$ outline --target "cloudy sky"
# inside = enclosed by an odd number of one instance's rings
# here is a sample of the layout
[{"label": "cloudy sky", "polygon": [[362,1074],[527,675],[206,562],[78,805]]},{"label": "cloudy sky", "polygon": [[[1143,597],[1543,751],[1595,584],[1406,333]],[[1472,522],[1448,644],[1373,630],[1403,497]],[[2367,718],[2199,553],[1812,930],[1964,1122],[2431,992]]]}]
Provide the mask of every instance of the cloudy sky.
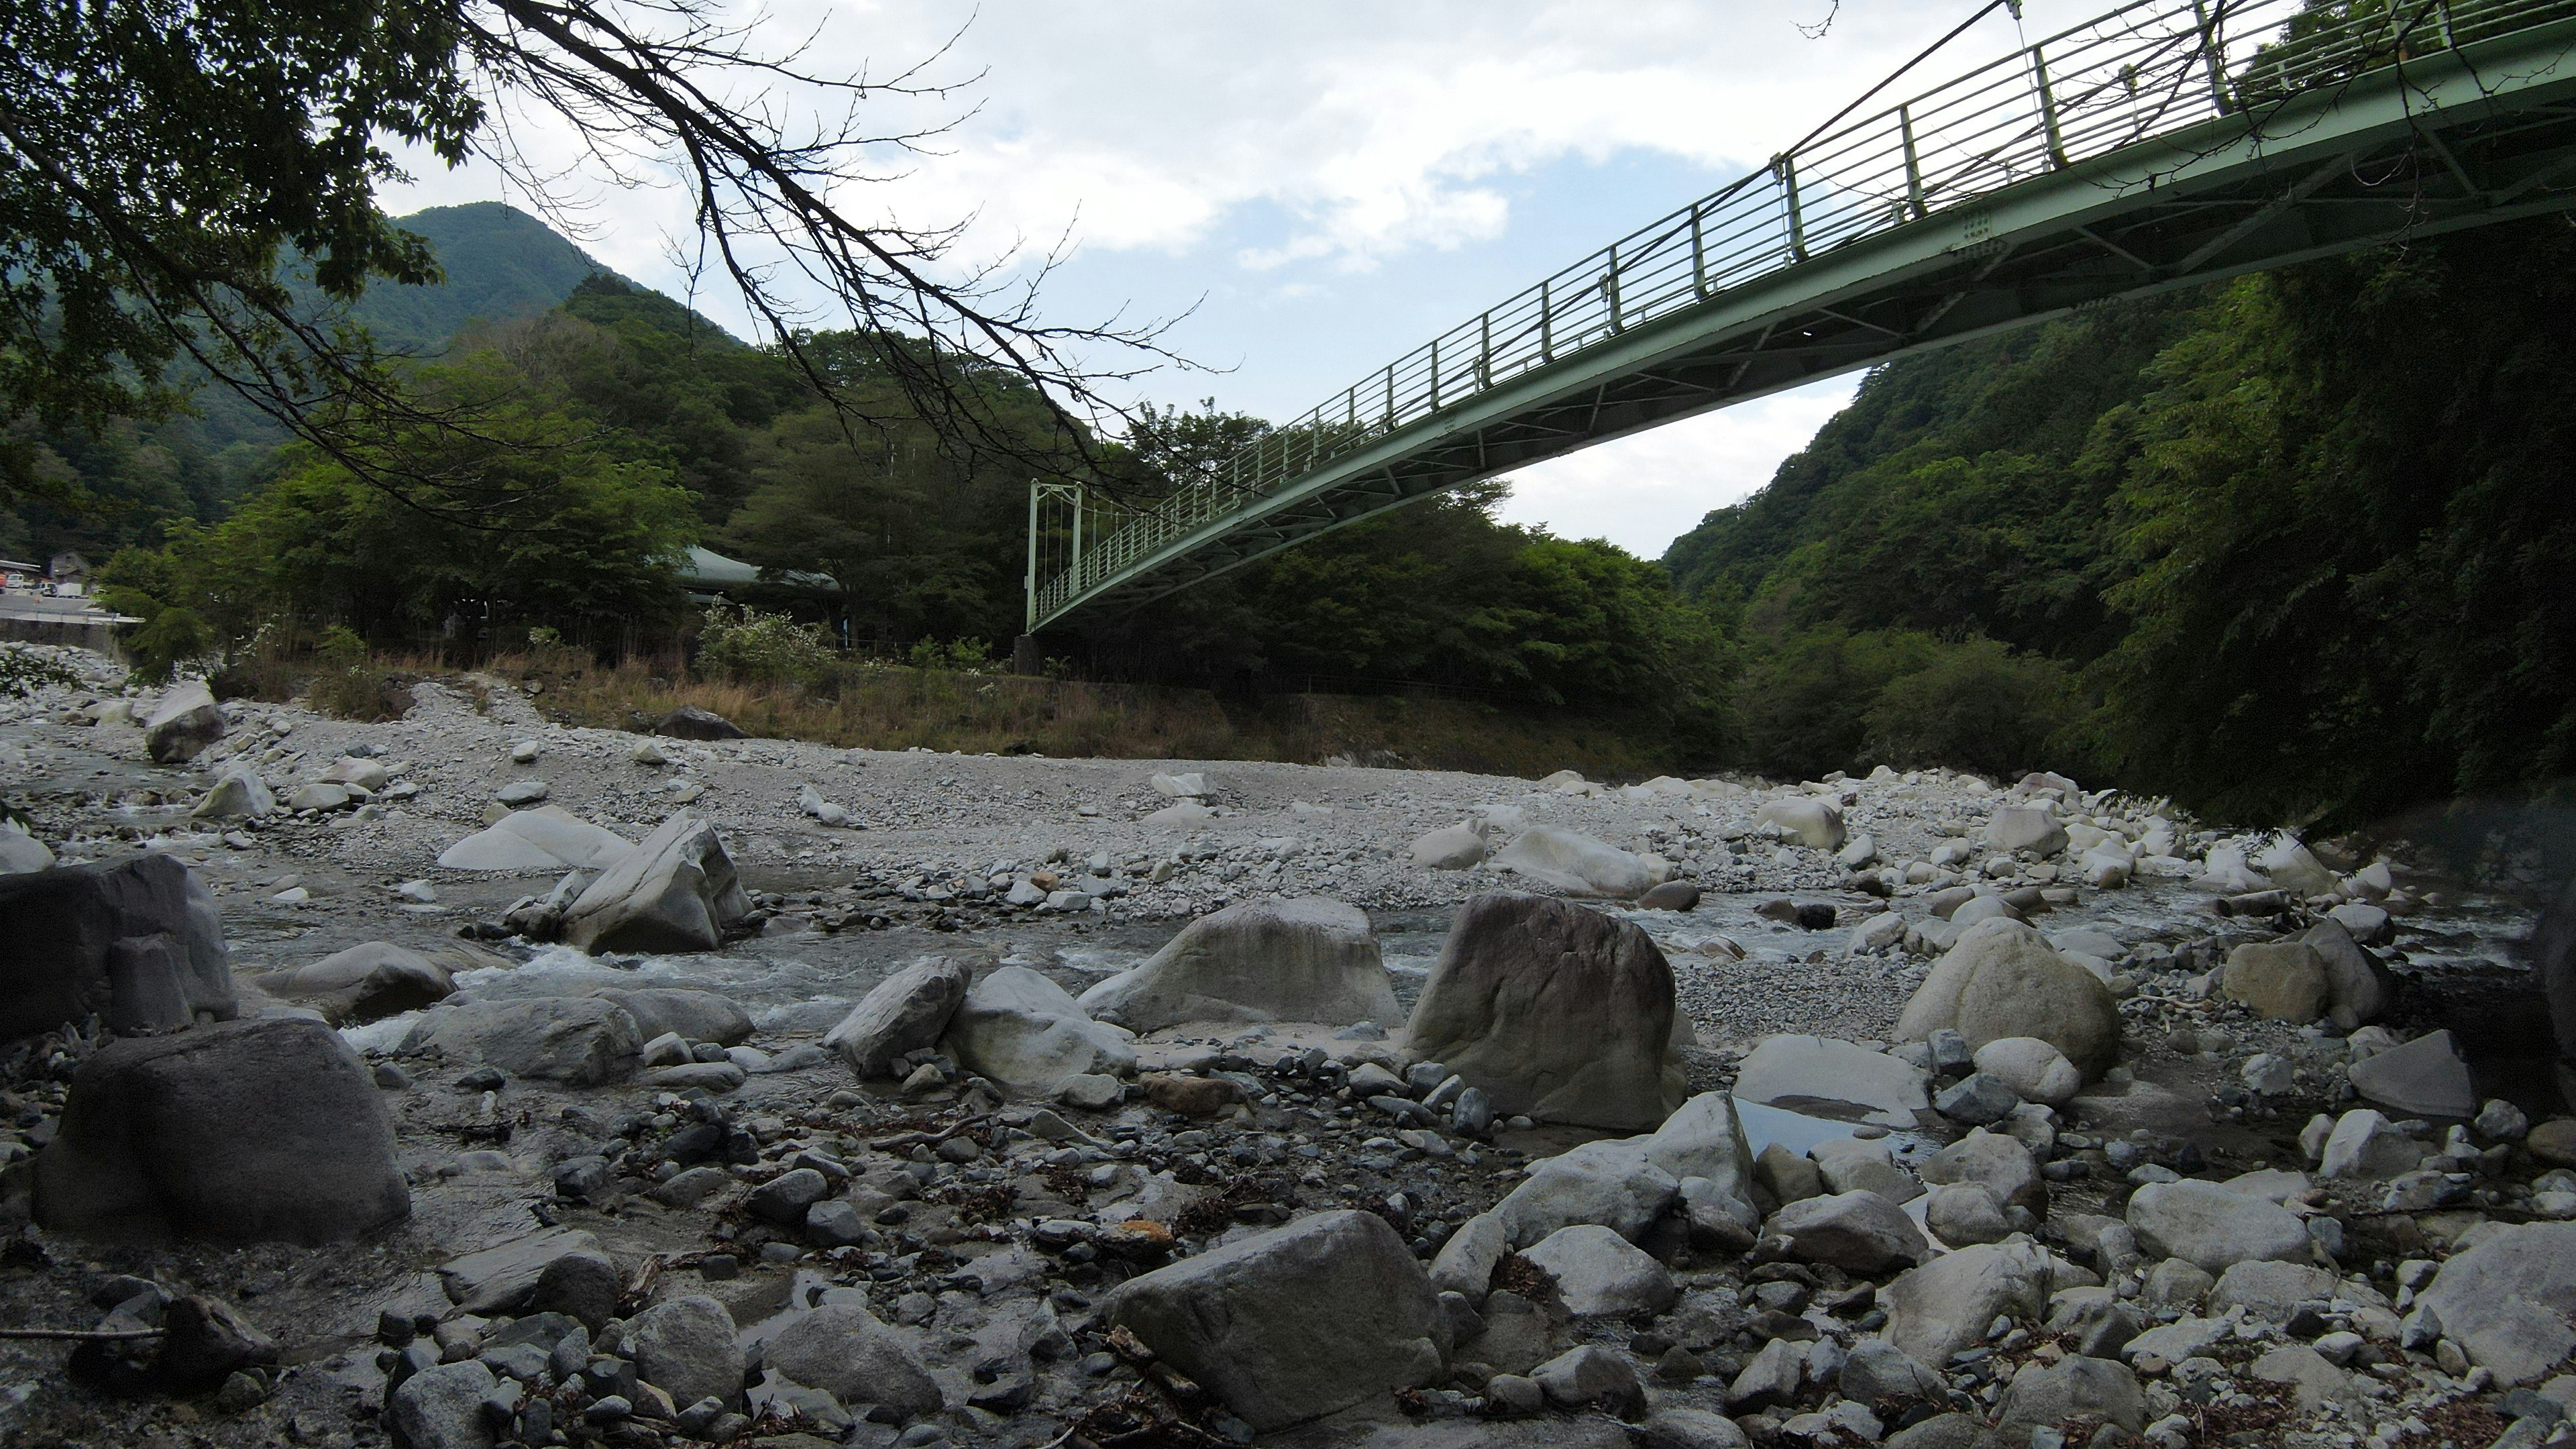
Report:
[{"label": "cloudy sky", "polygon": [[[1044,293],[1047,312],[1065,321],[1186,315],[1167,340],[1208,372],[1163,372],[1136,384],[1138,397],[1288,417],[1533,280],[1756,166],[1976,9],[1975,0],[1613,0],[1406,0],[1400,4],[1317,0],[987,0],[975,10],[917,0],[776,0],[763,22],[783,43],[813,31],[812,68],[885,70],[951,46],[929,74],[969,84],[938,105],[964,118],[926,155],[872,189],[867,203],[916,225],[972,220],[961,256],[995,257],[1071,235],[1073,250]],[[1509,516],[1655,555],[1703,514],[1753,491],[1851,395],[1848,377],[1764,399],[1519,472]],[[677,291],[672,242],[688,233],[686,204],[673,190],[578,183],[590,252],[629,277]],[[492,171],[426,168],[388,200],[393,209],[512,196]],[[1999,10],[1918,75],[1935,80],[2014,45],[2015,23]],[[2030,31],[2080,16],[2075,0],[2032,0]]]}]

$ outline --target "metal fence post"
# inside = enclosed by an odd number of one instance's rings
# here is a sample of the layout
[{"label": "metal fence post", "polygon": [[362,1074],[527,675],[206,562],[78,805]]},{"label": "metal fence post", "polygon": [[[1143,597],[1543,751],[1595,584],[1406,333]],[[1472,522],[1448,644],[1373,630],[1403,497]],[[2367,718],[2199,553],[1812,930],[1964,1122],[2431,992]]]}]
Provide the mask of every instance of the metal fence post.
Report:
[{"label": "metal fence post", "polygon": [[2064,148],[2056,108],[2040,46],[2032,45],[2029,51],[2030,63],[2043,124],[2047,154],[2056,167],[2063,168],[2069,164]]},{"label": "metal fence post", "polygon": [[2220,41],[2215,31],[2204,0],[2193,0],[2203,58],[2217,114],[2224,115],[2232,113],[2233,109],[2226,81]]},{"label": "metal fence post", "polygon": [[1440,353],[1439,340],[1436,336],[1429,345],[1429,409],[1435,412],[1441,407],[1440,382]]},{"label": "metal fence post", "polygon": [[1898,111],[1909,204],[1914,217],[1919,220],[1928,215],[1915,134],[1911,122],[1910,105],[1901,105]]},{"label": "metal fence post", "polygon": [[1038,607],[1038,566],[1040,498],[1040,483],[1033,478],[1029,484],[1028,541],[1025,589],[1026,608],[1024,633],[1035,633]]},{"label": "metal fence post", "polygon": [[1394,374],[1394,366],[1391,362],[1385,369],[1385,426],[1388,433],[1394,431],[1396,426],[1396,396]]},{"label": "metal fence post", "polygon": [[1624,330],[1619,283],[1619,260],[1617,242],[1612,242],[1607,249],[1608,266],[1602,284],[1608,315],[1609,330],[1614,334]]},{"label": "metal fence post", "polygon": [[1552,279],[1543,278],[1539,286],[1540,300],[1540,334],[1542,363],[1553,362],[1553,343],[1551,285]]},{"label": "metal fence post", "polygon": [[1798,193],[1794,158],[1785,153],[1774,158],[1773,167],[1775,178],[1782,187],[1785,198],[1789,248],[1793,259],[1802,262],[1808,257],[1803,234],[1803,223]]},{"label": "metal fence post", "polygon": [[1708,296],[1705,263],[1704,229],[1701,204],[1695,200],[1691,207],[1691,249],[1694,292],[1697,297],[1704,299]]},{"label": "metal fence post", "polygon": [[1491,313],[1487,311],[1479,316],[1479,354],[1477,368],[1477,378],[1479,389],[1492,387],[1491,362]]},{"label": "metal fence post", "polygon": [[1073,523],[1071,541],[1071,563],[1068,572],[1072,582],[1069,592],[1078,592],[1082,584],[1081,572],[1083,556],[1084,528],[1087,500],[1084,485],[1075,485],[1073,492]]}]

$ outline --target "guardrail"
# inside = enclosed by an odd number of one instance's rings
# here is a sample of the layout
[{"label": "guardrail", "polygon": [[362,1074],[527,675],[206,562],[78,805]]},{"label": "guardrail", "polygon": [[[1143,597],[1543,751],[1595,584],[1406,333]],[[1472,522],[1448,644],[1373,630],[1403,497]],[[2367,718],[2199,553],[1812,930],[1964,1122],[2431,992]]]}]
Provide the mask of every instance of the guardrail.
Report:
[{"label": "guardrail", "polygon": [[1032,485],[1028,587],[1030,629],[1170,546],[1351,453],[1466,404],[1491,389],[1853,241],[1923,219],[2025,180],[2228,115],[2257,126],[2265,106],[2388,65],[2576,14],[2576,0],[2395,0],[2373,9],[2358,0],[2339,15],[2298,0],[2141,0],[2046,38],[1873,114],[1827,129],[1738,181],[1612,243],[1389,363],[1149,506],[1131,508],[1070,483]]}]

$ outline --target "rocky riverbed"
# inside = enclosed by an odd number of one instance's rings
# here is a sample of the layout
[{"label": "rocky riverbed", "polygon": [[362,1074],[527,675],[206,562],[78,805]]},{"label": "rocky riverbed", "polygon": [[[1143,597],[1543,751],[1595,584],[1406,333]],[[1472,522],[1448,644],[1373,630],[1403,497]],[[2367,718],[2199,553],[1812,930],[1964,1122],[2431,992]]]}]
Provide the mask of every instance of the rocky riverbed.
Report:
[{"label": "rocky riverbed", "polygon": [[359,725],[284,706],[127,692],[103,659],[70,655],[85,680],[0,709],[0,779],[24,834],[1,828],[0,1326],[91,1335],[0,1341],[0,1441],[31,1444],[1558,1445],[2547,1444],[2576,1403],[2576,1124],[2562,1118],[2522,911],[2387,856],[2224,829],[2049,775],[1996,783],[1938,771],[1807,782],[1530,780],[1338,766],[901,755],[722,737],[721,721],[669,720],[666,735],[562,728],[508,679],[422,681],[403,719]]}]

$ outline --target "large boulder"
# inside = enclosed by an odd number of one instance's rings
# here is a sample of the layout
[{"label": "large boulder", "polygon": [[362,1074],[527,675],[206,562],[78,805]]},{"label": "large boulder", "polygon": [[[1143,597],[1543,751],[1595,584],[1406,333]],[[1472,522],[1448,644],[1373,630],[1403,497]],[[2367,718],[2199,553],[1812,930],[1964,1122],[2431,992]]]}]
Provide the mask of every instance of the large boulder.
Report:
[{"label": "large boulder", "polygon": [[2533,1223],[2493,1228],[2472,1247],[2448,1259],[2418,1301],[2438,1320],[2442,1334],[2459,1345],[2472,1362],[2492,1371],[2501,1386],[2527,1384],[2545,1377],[2576,1348],[2576,1223]]},{"label": "large boulder", "polygon": [[1429,832],[1415,839],[1410,846],[1410,860],[1414,865],[1443,870],[1467,870],[1487,859],[1488,848],[1485,838],[1472,824],[1462,823]]},{"label": "large boulder", "polygon": [[223,736],[226,724],[210,690],[202,681],[187,681],[170,689],[143,723],[147,753],[155,763],[172,766],[192,759]]},{"label": "large boulder", "polygon": [[1551,1276],[1566,1310],[1578,1317],[1608,1316],[1625,1317],[1641,1313],[1658,1313],[1672,1306],[1678,1295],[1678,1286],[1657,1260],[1611,1229],[1597,1224],[1577,1224],[1558,1230],[1525,1250],[1522,1257]]},{"label": "large boulder", "polygon": [[713,826],[687,811],[678,812],[602,874],[567,910],[563,939],[592,955],[611,951],[659,953],[714,949],[727,931],[752,909]]},{"label": "large boulder", "polygon": [[276,809],[275,794],[257,773],[247,768],[237,767],[225,773],[191,812],[193,818],[211,820],[242,818],[263,819]]},{"label": "large boulder", "polygon": [[513,1077],[590,1085],[624,1077],[636,1068],[643,1039],[633,1016],[615,1003],[599,998],[540,997],[511,1000],[486,1000],[443,1006],[425,1013],[403,1038],[398,1052],[495,1067]]},{"label": "large boulder", "polygon": [[823,1046],[840,1054],[861,1078],[899,1075],[897,1064],[910,1052],[936,1045],[967,993],[976,963],[971,958],[951,955],[924,958],[896,971],[868,993],[824,1038]]},{"label": "large boulder", "polygon": [[2052,1045],[2089,1078],[2097,1077],[2115,1063],[2119,1039],[2117,999],[2100,979],[2050,946],[2037,930],[2020,921],[1992,917],[1967,928],[1933,968],[1902,1014],[1896,1033],[1901,1040],[1924,1041],[1943,1028],[1957,1029],[1973,1048],[2008,1037],[2036,1037]]},{"label": "large boulder", "polygon": [[1928,1072],[1901,1059],[1838,1039],[1795,1034],[1766,1037],[1741,1063],[1734,1094],[1743,1099],[1811,1115],[1911,1129],[1917,1127],[1916,1113],[1929,1110]]},{"label": "large boulder", "polygon": [[1079,1003],[1094,1016],[1115,1020],[1139,1032],[1192,1021],[1350,1023],[1394,1020],[1399,1009],[1369,918],[1356,907],[1324,898],[1262,898],[1242,902],[1193,920],[1141,966],[1101,981],[1083,993]]},{"label": "large boulder", "polygon": [[1071,995],[1053,981],[1024,967],[1002,966],[973,982],[949,1021],[945,1044],[960,1065],[1015,1091],[1051,1097],[1076,1075],[1128,1075],[1135,1069],[1133,1034],[1113,1025],[1092,1020]]},{"label": "large boulder", "polygon": [[[146,1004],[182,1000],[189,1010],[228,1019],[239,1010],[227,952],[212,894],[173,856],[155,852],[118,863],[63,866],[28,873],[0,875],[0,997],[0,1040],[39,1033],[92,1015],[138,1020],[150,1015]],[[177,949],[152,953],[170,969],[166,975],[118,973],[122,981],[111,978],[110,957],[118,940],[168,936]],[[129,1004],[120,1010],[120,991]]]},{"label": "large boulder", "polygon": [[601,870],[619,863],[634,849],[633,843],[613,831],[579,819],[555,805],[513,811],[486,829],[455,842],[438,857],[440,867],[461,870],[526,872],[570,869]]},{"label": "large boulder", "polygon": [[1753,1159],[1731,1096],[1707,1092],[1689,1100],[1651,1134],[1588,1142],[1532,1164],[1526,1177],[1486,1216],[1498,1225],[1497,1250],[1525,1248],[1566,1227],[1586,1223],[1605,1225],[1633,1242],[1680,1197],[1684,1181],[1702,1182],[1704,1196],[1742,1205],[1741,1214],[1750,1217],[1753,1192]]},{"label": "large boulder", "polygon": [[736,1326],[726,1306],[711,1297],[691,1296],[666,1300],[634,1316],[625,1335],[624,1352],[634,1361],[638,1378],[667,1392],[675,1405],[690,1405],[711,1397],[730,1405],[741,1401],[744,1355],[736,1340]]},{"label": "large boulder", "polygon": [[2044,807],[2006,807],[1995,810],[1984,831],[1985,841],[1997,850],[2008,853],[2026,851],[2041,857],[2056,855],[2066,849],[2070,836],[2053,812]]},{"label": "large boulder", "polygon": [[2468,1118],[2478,1111],[2478,1101],[2466,1063],[2460,1058],[2449,1030],[2434,1031],[2402,1045],[2384,1050],[2352,1064],[2348,1071],[2353,1087],[2362,1097],[2408,1116]]},{"label": "large boulder", "polygon": [[1924,1183],[1935,1185],[1978,1183],[1992,1190],[2000,1202],[2045,1215],[2048,1189],[2031,1149],[2013,1137],[1976,1128],[1959,1141],[1924,1159],[1917,1168]]},{"label": "large boulder", "polygon": [[1383,1217],[1355,1211],[1329,1211],[1233,1242],[1130,1280],[1112,1294],[1104,1315],[1207,1389],[1258,1433],[1285,1428],[1397,1390],[1435,1383],[1447,1372],[1449,1321],[1419,1263]]},{"label": "large boulder", "polygon": [[1624,852],[1588,834],[1538,825],[1523,832],[1492,858],[1495,865],[1574,897],[1632,900],[1672,877],[1672,867],[1661,859]]},{"label": "large boulder", "polygon": [[1947,1366],[1953,1354],[1984,1341],[1988,1328],[1998,1316],[2037,1318],[2044,1313],[2052,1286],[2047,1252],[2026,1238],[2015,1237],[1999,1243],[1971,1246],[1939,1256],[1903,1274],[1881,1290],[1879,1301],[1889,1314],[1883,1337],[1916,1362],[1933,1367]]},{"label": "large boulder", "polygon": [[1803,1261],[1826,1264],[1853,1273],[1872,1275],[1900,1267],[1912,1267],[1933,1254],[1921,1230],[1903,1208],[1876,1192],[1857,1190],[1805,1199],[1782,1208],[1764,1225],[1763,1236],[1787,1238],[1791,1254]]},{"label": "large boulder", "polygon": [[696,706],[683,705],[668,713],[654,726],[653,733],[666,737],[705,741],[735,740],[748,738],[746,732],[721,716]]},{"label": "large boulder", "polygon": [[255,982],[268,995],[316,1007],[334,1025],[372,1020],[424,1007],[449,995],[454,989],[447,969],[418,952],[377,940],[352,946],[308,965],[261,974]]},{"label": "large boulder", "polygon": [[692,1042],[709,1042],[730,1047],[749,1040],[755,1028],[747,1012],[732,999],[711,991],[674,987],[632,988],[598,987],[586,993],[625,1009],[634,1020],[639,1038],[648,1042],[667,1033],[675,1033]]},{"label": "large boulder", "polygon": [[2221,987],[2227,997],[2268,1019],[2306,1023],[2325,1013],[2329,1000],[2329,983],[2325,963],[2318,953],[2302,941],[2246,943],[2231,950],[2221,973]]},{"label": "large boulder", "polygon": [[529,1309],[538,1289],[555,1263],[573,1258],[602,1256],[596,1236],[585,1230],[557,1227],[531,1232],[450,1260],[437,1269],[442,1290],[460,1312],[479,1316],[516,1315]]},{"label": "large boulder", "polygon": [[2144,1429],[2147,1415],[2146,1399],[2131,1369],[2118,1361],[2071,1355],[2050,1365],[2029,1365],[2015,1376],[1998,1407],[1998,1424],[2008,1433],[2077,1420],[2115,1425],[2133,1435]]},{"label": "large boulder", "polygon": [[2314,952],[2324,968],[2327,981],[2327,1015],[2346,1032],[2378,1020],[2388,1010],[2397,990],[2394,976],[2386,966],[2360,943],[2343,921],[2327,918],[2294,938]]},{"label": "large boulder", "polygon": [[1417,1060],[1441,1062],[1488,1095],[1498,1116],[1524,1114],[1540,1120],[1610,1129],[1652,1128],[1683,1100],[1685,1080],[1667,1057],[1676,1007],[1671,969],[1648,935],[1635,925],[1560,899],[1489,893],[1462,907],[1406,1027],[1405,1042]]},{"label": "large boulder", "polygon": [[0,822],[0,875],[40,872],[51,868],[56,864],[56,857],[48,846],[19,828],[16,821]]},{"label": "large boulder", "polygon": [[2055,1047],[2036,1037],[2013,1037],[1988,1042],[1975,1048],[1972,1061],[1976,1071],[1997,1079],[2023,1099],[2055,1107],[2063,1106],[2075,1097],[2083,1085],[2082,1073]]},{"label": "large boulder", "polygon": [[166,1036],[115,1041],[88,1058],[73,1080],[56,1140],[36,1159],[34,1205],[37,1221],[55,1230],[114,1238],[198,1237],[227,1242],[278,1240],[312,1244],[345,1239],[405,1217],[411,1207],[388,1108],[365,1066],[335,1031],[310,1018],[272,1018],[204,1026]]},{"label": "large boulder", "polygon": [[1769,800],[1757,809],[1753,821],[1756,827],[1771,825],[1808,847],[1823,850],[1839,850],[1846,841],[1845,826],[1839,809],[1828,801],[1804,795]]},{"label": "large boulder", "polygon": [[2311,1239],[2301,1218],[2279,1204],[2207,1181],[2188,1179],[2142,1186],[2129,1198],[2125,1218],[2140,1247],[2155,1257],[2181,1258],[2213,1275],[2244,1261],[2305,1262],[2312,1257]]},{"label": "large boulder", "polygon": [[867,1308],[862,1294],[849,1290],[826,1290],[826,1302],[798,1315],[763,1341],[763,1363],[795,1382],[829,1392],[845,1405],[880,1404],[908,1418],[937,1412],[944,1404],[944,1395],[914,1347],[901,1333],[878,1320]]}]

